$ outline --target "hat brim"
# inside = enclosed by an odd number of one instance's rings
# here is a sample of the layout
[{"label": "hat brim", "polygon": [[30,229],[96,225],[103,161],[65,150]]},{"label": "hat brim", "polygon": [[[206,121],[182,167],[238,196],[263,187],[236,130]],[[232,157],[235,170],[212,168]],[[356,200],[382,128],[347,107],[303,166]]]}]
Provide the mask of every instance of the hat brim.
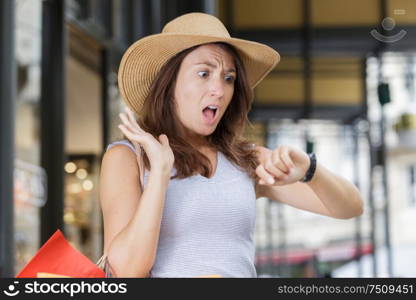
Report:
[{"label": "hat brim", "polygon": [[119,89],[126,103],[137,112],[138,114],[149,91],[151,85],[157,73],[161,68],[171,57],[184,50],[194,46],[212,42],[225,42],[235,47],[245,67],[249,83],[252,89],[275,67],[280,60],[280,56],[278,52],[266,45],[259,43],[242,39],[210,36],[182,34],[174,34],[165,33],[161,34],[156,34],[145,37],[135,42],[127,49],[122,58],[118,73],[118,83]]}]

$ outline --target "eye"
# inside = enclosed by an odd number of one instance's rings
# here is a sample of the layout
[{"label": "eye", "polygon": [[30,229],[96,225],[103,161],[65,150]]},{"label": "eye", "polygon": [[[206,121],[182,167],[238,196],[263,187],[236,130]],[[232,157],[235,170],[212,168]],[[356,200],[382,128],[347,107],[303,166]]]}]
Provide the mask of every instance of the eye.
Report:
[{"label": "eye", "polygon": [[235,81],[235,77],[231,75],[224,77],[227,79],[225,80],[231,83]]},{"label": "eye", "polygon": [[[201,73],[204,74],[208,74],[208,72],[206,71],[199,71],[198,74],[201,74]],[[200,77],[205,77],[207,76],[202,76],[200,75]]]}]

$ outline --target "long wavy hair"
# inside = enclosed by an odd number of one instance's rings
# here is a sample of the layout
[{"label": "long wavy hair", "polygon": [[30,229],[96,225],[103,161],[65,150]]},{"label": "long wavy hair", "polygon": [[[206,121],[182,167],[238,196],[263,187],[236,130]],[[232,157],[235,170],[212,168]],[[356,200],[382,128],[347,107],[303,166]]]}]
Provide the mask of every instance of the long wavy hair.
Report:
[{"label": "long wavy hair", "polygon": [[[174,89],[178,72],[184,58],[191,52],[201,45],[197,45],[181,52],[173,57],[161,68],[151,86],[150,91],[144,102],[142,109],[137,121],[142,129],[151,134],[156,138],[161,134],[166,134],[169,139],[169,143],[175,158],[174,166],[177,173],[170,179],[179,178],[185,178],[191,176],[196,172],[207,178],[212,172],[212,167],[208,158],[192,146],[186,139],[184,135],[184,128],[176,113],[174,99]],[[248,119],[248,112],[250,111],[254,95],[251,87],[249,86],[244,66],[236,50],[231,45],[221,42],[213,43],[218,45],[233,57],[237,73],[233,96],[225,112],[213,133],[206,137],[210,145],[218,151],[222,152],[227,158],[256,181],[259,179],[255,171],[258,163],[253,146],[253,142],[243,137],[245,126],[252,126]],[[150,169],[149,161],[145,153],[144,162],[146,169]]]}]

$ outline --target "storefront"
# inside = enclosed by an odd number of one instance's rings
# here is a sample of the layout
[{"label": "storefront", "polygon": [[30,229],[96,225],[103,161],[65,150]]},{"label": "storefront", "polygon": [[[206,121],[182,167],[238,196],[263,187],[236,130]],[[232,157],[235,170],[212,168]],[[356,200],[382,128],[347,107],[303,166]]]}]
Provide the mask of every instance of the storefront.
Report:
[{"label": "storefront", "polygon": [[[14,274],[22,268],[41,246],[57,229],[61,229],[69,241],[79,250],[94,261],[102,254],[102,224],[98,201],[98,179],[100,162],[105,145],[110,141],[118,138],[115,121],[122,106],[118,92],[115,72],[122,51],[133,36],[126,39],[125,34],[128,24],[120,22],[128,12],[127,1],[35,1],[10,1],[15,17],[14,44],[17,74],[15,102],[14,137],[14,218],[8,220],[14,223],[14,232],[2,233],[15,257],[15,262],[8,264]],[[3,268],[2,275],[10,272]]]},{"label": "storefront", "polygon": [[[123,107],[117,87],[117,71],[121,55],[132,42],[143,36],[159,32],[166,22],[181,14],[192,11],[206,11],[214,14],[218,3],[218,14],[233,36],[266,43],[279,49],[284,57],[277,70],[256,88],[256,97],[250,119],[258,121],[248,134],[258,145],[277,146],[277,136],[272,120],[328,119],[347,123],[366,116],[365,61],[362,57],[321,58],[314,60],[305,41],[312,40],[310,28],[305,28],[300,5],[283,8],[284,1],[261,1],[252,7],[251,2],[202,0],[0,0],[1,25],[0,32],[0,70],[2,86],[0,102],[2,129],[0,133],[0,276],[13,276],[57,229],[61,229],[72,244],[92,260],[96,260],[102,253],[102,222],[99,207],[98,181],[101,158],[109,142],[120,138],[118,114]],[[342,42],[351,46],[360,45],[346,30],[337,31],[340,25],[334,18],[334,28],[323,28],[325,35],[318,35],[316,44],[324,55],[337,54],[338,47],[327,47]],[[267,201],[264,211],[264,248],[273,244],[271,206]],[[299,132],[299,140],[305,141],[311,123],[306,122]],[[322,17],[331,16],[326,7],[315,7]],[[268,24],[284,34],[279,35],[263,27]],[[285,224],[279,216],[278,230],[283,230]],[[353,46],[350,53],[367,53]],[[288,23],[295,27],[286,32]],[[284,128],[296,127],[289,122]],[[340,138],[331,144],[338,146]],[[368,11],[378,11],[367,7]]]},{"label": "storefront", "polygon": [[99,205],[99,173],[102,156],[108,143],[121,138],[121,133],[117,127],[119,120],[118,115],[123,106],[117,87],[117,70],[122,53],[135,40],[143,36],[160,31],[163,24],[179,12],[203,11],[211,1],[171,1],[167,2],[144,0],[135,1],[127,0],[64,0],[8,0],[1,2],[2,26],[1,32],[2,58],[1,72],[4,83],[11,81],[2,91],[2,119],[4,131],[1,135],[1,188],[1,247],[0,276],[7,277],[14,276],[28,261],[45,241],[59,228],[72,245],[92,260],[98,259],[102,253],[102,223]]}]

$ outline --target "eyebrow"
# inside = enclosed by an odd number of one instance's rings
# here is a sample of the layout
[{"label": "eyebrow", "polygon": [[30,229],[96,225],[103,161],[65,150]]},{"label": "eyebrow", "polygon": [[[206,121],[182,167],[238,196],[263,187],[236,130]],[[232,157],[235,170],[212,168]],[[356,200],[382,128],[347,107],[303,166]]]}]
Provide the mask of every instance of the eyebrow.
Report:
[{"label": "eyebrow", "polygon": [[[209,66],[213,68],[217,67],[216,66],[210,62],[200,62],[202,63],[198,63],[194,65],[203,65],[201,64]],[[226,72],[232,72],[236,73],[236,70],[233,68],[229,68],[231,69],[226,70]]]}]

